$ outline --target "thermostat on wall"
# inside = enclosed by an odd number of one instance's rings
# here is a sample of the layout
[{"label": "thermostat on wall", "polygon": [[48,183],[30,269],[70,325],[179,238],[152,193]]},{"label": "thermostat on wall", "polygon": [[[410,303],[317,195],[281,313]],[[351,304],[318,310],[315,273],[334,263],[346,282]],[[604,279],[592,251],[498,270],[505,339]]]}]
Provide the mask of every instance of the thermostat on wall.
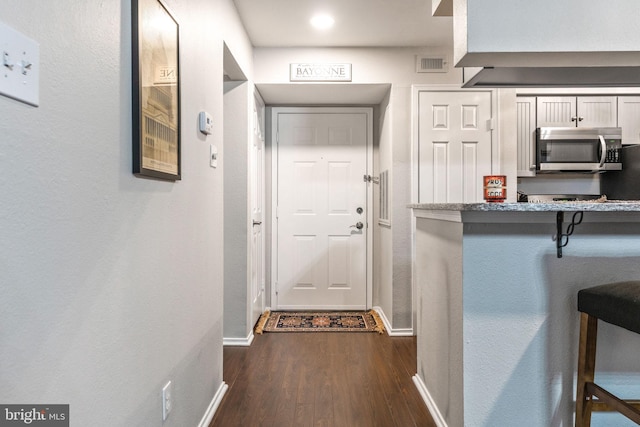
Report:
[{"label": "thermostat on wall", "polygon": [[213,122],[212,119],[211,115],[203,111],[199,113],[199,129],[202,133],[207,135],[212,133]]}]

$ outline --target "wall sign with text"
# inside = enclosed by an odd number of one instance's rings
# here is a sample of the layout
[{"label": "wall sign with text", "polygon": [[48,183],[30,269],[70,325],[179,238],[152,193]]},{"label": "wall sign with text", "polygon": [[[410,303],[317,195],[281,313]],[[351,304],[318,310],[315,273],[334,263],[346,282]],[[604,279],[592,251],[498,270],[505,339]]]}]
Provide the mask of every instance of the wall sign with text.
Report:
[{"label": "wall sign with text", "polygon": [[315,82],[336,81],[343,81],[350,82],[352,79],[352,65],[345,63],[319,64],[315,63],[290,63],[290,81],[311,81]]}]

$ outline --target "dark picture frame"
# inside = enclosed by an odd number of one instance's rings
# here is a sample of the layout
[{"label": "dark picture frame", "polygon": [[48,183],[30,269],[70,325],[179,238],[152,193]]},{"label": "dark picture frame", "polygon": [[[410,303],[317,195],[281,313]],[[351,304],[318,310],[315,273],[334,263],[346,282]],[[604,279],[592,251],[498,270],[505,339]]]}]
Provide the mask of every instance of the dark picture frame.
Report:
[{"label": "dark picture frame", "polygon": [[179,25],[162,0],[132,0],[132,96],[133,134],[133,175],[173,181],[181,179],[180,75],[179,66]]}]

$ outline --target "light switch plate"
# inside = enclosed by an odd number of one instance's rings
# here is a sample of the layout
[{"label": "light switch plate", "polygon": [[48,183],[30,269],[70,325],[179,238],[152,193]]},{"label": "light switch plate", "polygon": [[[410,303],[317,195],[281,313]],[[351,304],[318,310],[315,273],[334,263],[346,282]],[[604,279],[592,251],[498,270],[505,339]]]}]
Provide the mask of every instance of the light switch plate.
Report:
[{"label": "light switch plate", "polygon": [[163,421],[166,420],[173,406],[173,386],[171,380],[162,388],[162,417]]},{"label": "light switch plate", "polygon": [[210,146],[210,167],[215,168],[217,167],[218,155],[218,150],[216,146],[212,144]]},{"label": "light switch plate", "polygon": [[39,44],[21,33],[1,22],[0,24],[0,94],[34,106],[39,106]]}]

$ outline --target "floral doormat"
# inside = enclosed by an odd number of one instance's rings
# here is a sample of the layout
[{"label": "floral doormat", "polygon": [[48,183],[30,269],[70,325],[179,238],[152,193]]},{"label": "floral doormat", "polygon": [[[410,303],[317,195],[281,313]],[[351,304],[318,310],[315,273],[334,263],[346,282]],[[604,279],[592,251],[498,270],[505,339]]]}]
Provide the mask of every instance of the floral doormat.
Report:
[{"label": "floral doormat", "polygon": [[259,320],[255,329],[255,334],[262,334],[263,332],[377,332],[381,334],[385,331],[384,326],[379,316],[373,309],[369,311],[339,312],[309,312],[305,311],[299,312],[272,312],[266,311]]}]

